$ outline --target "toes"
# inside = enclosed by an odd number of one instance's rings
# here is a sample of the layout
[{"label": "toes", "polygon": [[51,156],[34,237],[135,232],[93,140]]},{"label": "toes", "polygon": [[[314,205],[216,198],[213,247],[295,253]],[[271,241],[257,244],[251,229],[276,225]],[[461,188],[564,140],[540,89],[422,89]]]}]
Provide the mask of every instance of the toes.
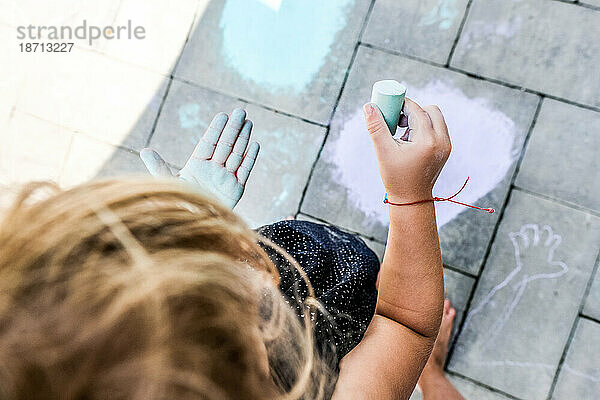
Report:
[{"label": "toes", "polygon": [[442,321],[442,329],[447,329],[448,332],[452,330],[453,322],[454,319],[456,315],[456,308],[452,307],[451,303],[449,299],[445,299],[444,302],[444,307]]},{"label": "toes", "polygon": [[448,313],[448,319],[449,317],[450,321],[452,321],[456,315],[456,310],[454,308],[450,308],[449,312]]},{"label": "toes", "polygon": [[445,299],[444,301],[444,305],[443,310],[444,315],[448,314],[449,311],[451,307],[451,303],[450,303],[449,299]]}]

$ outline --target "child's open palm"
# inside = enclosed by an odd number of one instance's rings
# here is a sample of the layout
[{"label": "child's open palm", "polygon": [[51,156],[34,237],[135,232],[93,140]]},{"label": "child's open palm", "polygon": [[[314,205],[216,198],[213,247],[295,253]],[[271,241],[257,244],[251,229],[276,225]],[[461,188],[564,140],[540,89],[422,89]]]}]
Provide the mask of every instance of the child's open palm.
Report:
[{"label": "child's open palm", "polygon": [[[200,140],[185,165],[175,176],[192,184],[201,186],[217,196],[223,203],[232,208],[237,204],[243,193],[247,180],[254,165],[259,151],[259,145],[256,141],[249,144],[250,134],[253,126],[252,122],[246,119],[246,112],[238,108],[233,111],[230,118],[224,113],[217,114]],[[140,156],[150,173],[154,176],[173,176],[169,167],[162,157],[153,149],[146,148],[140,152]]]}]

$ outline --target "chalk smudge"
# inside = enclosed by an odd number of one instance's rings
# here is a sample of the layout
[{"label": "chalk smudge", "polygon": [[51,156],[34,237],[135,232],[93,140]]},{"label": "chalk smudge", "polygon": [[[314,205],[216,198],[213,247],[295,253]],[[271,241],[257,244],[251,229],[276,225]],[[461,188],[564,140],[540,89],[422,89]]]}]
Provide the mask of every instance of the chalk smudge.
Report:
[{"label": "chalk smudge", "polygon": [[312,81],[324,64],[338,32],[346,25],[346,11],[354,0],[310,0],[296,1],[284,0],[279,2],[271,0],[227,0],[222,12],[220,23],[223,39],[222,50],[227,64],[234,69],[245,79],[271,90],[291,90],[297,95]]},{"label": "chalk smudge", "polygon": [[459,14],[459,11],[457,7],[457,0],[440,0],[438,4],[422,17],[419,24],[425,26],[438,25],[439,29],[446,30],[450,28]]},{"label": "chalk smudge", "polygon": [[475,43],[479,45],[486,45],[493,44],[513,38],[519,31],[522,24],[522,19],[520,15],[507,20],[503,20],[499,21],[495,24],[491,24],[487,22],[475,21],[469,25],[469,30],[462,35],[463,46],[467,49],[471,49]]},{"label": "chalk smudge", "polygon": [[206,123],[201,119],[199,114],[200,110],[200,106],[195,103],[189,103],[181,106],[178,110],[178,114],[180,125],[183,129],[203,128],[207,127]]},{"label": "chalk smudge", "polygon": [[600,369],[596,369],[597,374],[589,374],[585,372],[575,369],[569,365],[565,363],[563,366],[562,371],[564,371],[570,373],[579,377],[595,383],[600,383]]},{"label": "chalk smudge", "polygon": [[[435,80],[420,88],[412,86],[403,81],[409,96],[421,104],[438,104],[442,110],[449,128],[453,146],[451,155],[434,188],[434,196],[447,196],[453,194],[463,183],[467,175],[471,177],[469,184],[457,198],[462,202],[473,203],[494,189],[502,180],[518,155],[518,150],[515,145],[515,124],[507,115],[493,108],[485,98],[468,98],[460,89],[440,80]],[[325,159],[334,165],[333,178],[348,189],[348,194],[359,208],[370,218],[378,220],[386,226],[389,222],[387,208],[381,203],[385,190],[380,178],[375,154],[371,140],[366,129],[362,109],[359,108],[344,124],[339,135],[334,143],[326,147],[324,153]],[[466,209],[450,203],[436,203],[436,211],[438,227],[443,226]]]}]

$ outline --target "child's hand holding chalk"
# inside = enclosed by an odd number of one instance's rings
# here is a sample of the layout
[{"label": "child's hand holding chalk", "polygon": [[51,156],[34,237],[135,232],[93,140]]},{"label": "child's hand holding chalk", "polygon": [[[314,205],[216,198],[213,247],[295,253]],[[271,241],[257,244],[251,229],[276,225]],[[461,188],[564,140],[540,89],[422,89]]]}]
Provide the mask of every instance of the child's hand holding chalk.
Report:
[{"label": "child's hand holding chalk", "polygon": [[[374,145],[382,180],[388,194],[389,202],[406,203],[431,198],[433,186],[450,153],[451,145],[446,124],[442,114],[437,106],[429,106],[422,108],[416,103],[404,97],[405,87],[394,81],[382,81],[375,84],[373,91],[373,101],[364,106],[367,127]],[[410,130],[410,141],[396,140],[391,135],[398,124],[402,100],[404,104],[404,113],[408,118],[408,130]]]}]

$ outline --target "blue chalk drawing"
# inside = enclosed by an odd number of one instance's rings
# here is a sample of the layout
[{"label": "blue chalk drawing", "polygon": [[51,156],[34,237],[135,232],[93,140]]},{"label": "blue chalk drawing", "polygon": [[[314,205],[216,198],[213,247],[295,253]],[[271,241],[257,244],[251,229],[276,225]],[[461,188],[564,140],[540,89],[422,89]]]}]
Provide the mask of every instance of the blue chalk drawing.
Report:
[{"label": "blue chalk drawing", "polygon": [[457,0],[440,0],[437,6],[433,8],[421,19],[420,24],[427,26],[438,24],[439,29],[443,30],[447,30],[453,25],[455,18],[459,15],[459,11],[457,8]]},{"label": "blue chalk drawing", "polygon": [[339,31],[345,26],[347,11],[354,0],[283,0],[278,8],[270,7],[260,0],[227,0],[222,12],[220,23],[223,39],[222,50],[227,64],[238,72],[244,79],[265,87],[270,90],[291,90],[296,94],[301,93],[314,78],[324,64]]},{"label": "blue chalk drawing", "polygon": [[200,106],[195,103],[189,103],[182,106],[178,109],[179,122],[181,127],[187,129],[195,128],[203,124],[203,123],[199,116]]}]

